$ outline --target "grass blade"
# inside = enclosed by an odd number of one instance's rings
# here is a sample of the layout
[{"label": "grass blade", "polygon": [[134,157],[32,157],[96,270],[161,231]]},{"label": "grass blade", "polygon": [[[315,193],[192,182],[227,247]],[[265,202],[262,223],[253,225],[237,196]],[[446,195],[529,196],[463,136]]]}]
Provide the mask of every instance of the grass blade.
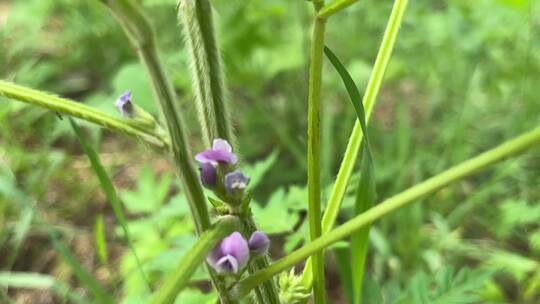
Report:
[{"label": "grass blade", "polygon": [[96,248],[96,253],[98,257],[100,262],[104,265],[108,265],[108,252],[106,242],[106,236],[104,222],[104,218],[101,213],[96,219],[94,227],[94,232]]},{"label": "grass blade", "polygon": [[[355,210],[355,215],[362,213],[373,206],[375,198],[375,184],[373,163],[367,130],[365,112],[359,92],[352,78],[335,54],[327,47],[325,47],[325,54],[339,74],[346,88],[351,101],[355,109],[362,131],[364,140],[362,144],[361,172],[356,195]],[[352,235],[351,242],[351,262],[354,298],[353,303],[361,303],[362,285],[366,258],[368,246],[368,239],[370,224]]]},{"label": "grass blade", "polygon": [[[68,299],[72,301],[68,303],[88,303],[79,295],[71,290],[73,290],[73,288],[63,282],[59,281],[54,277],[49,275],[31,272],[14,272],[0,271],[0,287],[8,288],[35,289],[42,289],[51,290],[62,299]],[[0,303],[16,303],[8,298],[4,298],[0,297]]]},{"label": "grass blade", "polygon": [[112,183],[95,150],[89,145],[76,122],[70,118],[70,122],[73,129],[85,153],[89,158],[91,165],[97,176],[104,192],[112,208],[116,218],[122,229],[129,248],[135,258],[139,272],[143,278],[144,282],[146,282],[148,291],[150,291],[150,287],[148,285],[148,281],[145,276],[141,262],[136,252],[131,240],[124,211],[118,196]]}]

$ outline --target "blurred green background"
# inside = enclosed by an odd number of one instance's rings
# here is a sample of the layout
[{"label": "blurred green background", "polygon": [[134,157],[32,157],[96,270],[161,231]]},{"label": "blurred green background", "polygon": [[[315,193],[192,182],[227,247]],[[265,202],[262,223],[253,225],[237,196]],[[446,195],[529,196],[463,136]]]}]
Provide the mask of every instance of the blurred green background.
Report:
[{"label": "blurred green background", "polygon": [[[526,130],[538,126],[540,109],[540,2],[532,0],[411,0],[370,126],[379,201]],[[447,188],[378,222],[371,231],[365,303],[540,303],[540,148]],[[62,232],[62,238],[87,268],[124,303],[139,303],[143,289],[132,257],[128,252],[100,186],[66,119],[61,120],[52,112],[0,98],[0,270],[39,273],[56,278],[47,286],[31,276],[17,288],[0,274],[0,303],[65,303],[86,295],[67,266],[56,255],[42,226],[33,220],[37,214]],[[254,214],[261,229],[273,235],[272,257],[278,258],[301,245],[308,233],[305,218],[307,205],[306,180],[307,74],[312,7],[306,0],[214,0],[216,22],[230,95],[230,104],[244,170],[250,174],[255,195]],[[144,70],[125,36],[107,8],[96,1],[71,0],[0,0],[0,78],[75,99],[116,115],[114,100],[122,92],[131,87],[136,104],[159,116]],[[125,203],[134,244],[155,287],[195,239],[186,203],[171,163],[131,139],[84,124]],[[344,62],[360,88],[365,88],[392,4],[391,0],[364,0],[329,21],[327,43]],[[173,0],[141,0],[155,27],[163,61],[179,95],[194,152],[202,149],[191,87],[191,78]],[[336,72],[326,63],[324,69],[322,117],[322,157],[323,201],[328,195],[356,117]],[[340,281],[339,245],[327,255],[328,288],[334,304],[347,302]],[[202,269],[176,303],[213,303]],[[351,190],[339,220],[350,218],[354,198]],[[32,208],[25,207],[21,199],[31,202]]]}]

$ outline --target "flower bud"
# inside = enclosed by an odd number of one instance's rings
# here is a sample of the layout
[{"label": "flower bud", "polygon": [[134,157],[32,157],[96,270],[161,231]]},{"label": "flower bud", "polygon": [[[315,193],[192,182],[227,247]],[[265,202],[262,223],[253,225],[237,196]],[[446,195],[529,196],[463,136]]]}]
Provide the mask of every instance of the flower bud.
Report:
[{"label": "flower bud", "polygon": [[236,195],[242,193],[243,191],[247,186],[249,182],[249,178],[244,175],[243,174],[240,170],[237,170],[226,174],[224,180],[225,187],[228,193],[234,195]]},{"label": "flower bud", "polygon": [[134,109],[132,101],[132,94],[131,90],[127,90],[121,95],[120,95],[116,101],[116,105],[121,114],[126,117],[132,117],[134,113]]},{"label": "flower bud", "polygon": [[201,163],[199,168],[200,172],[200,178],[202,183],[206,188],[210,188],[210,189],[215,187],[217,182],[217,173],[216,169],[212,164],[208,163]]},{"label": "flower bud", "polygon": [[270,241],[267,235],[264,233],[260,231],[257,231],[253,232],[249,240],[248,245],[251,252],[256,256],[262,256],[266,254],[268,250],[270,245]]}]

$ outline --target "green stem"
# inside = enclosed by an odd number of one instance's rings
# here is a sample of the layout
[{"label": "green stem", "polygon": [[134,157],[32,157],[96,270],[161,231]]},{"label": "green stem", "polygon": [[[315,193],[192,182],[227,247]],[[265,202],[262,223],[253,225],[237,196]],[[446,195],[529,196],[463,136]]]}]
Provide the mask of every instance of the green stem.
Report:
[{"label": "green stem", "polygon": [[[191,63],[193,82],[193,87],[196,96],[196,100],[203,137],[207,145],[210,146],[211,140],[219,137],[227,140],[234,145],[234,137],[227,108],[226,97],[226,91],[221,68],[221,64],[213,24],[211,3],[207,0],[183,0],[179,2],[179,17],[183,24],[186,43],[191,56]],[[274,282],[271,280],[256,289],[255,294],[259,303],[279,303],[279,296]],[[266,267],[269,263],[268,256],[253,261],[248,269],[251,273]],[[247,236],[257,229],[250,214],[242,214],[241,218],[247,230]]]},{"label": "green stem", "polygon": [[143,128],[137,125],[130,123],[127,119],[115,117],[78,102],[63,98],[44,92],[0,80],[0,95],[12,99],[45,108],[67,115],[85,120],[106,128],[123,133],[138,139],[155,147],[161,150],[167,150],[170,144],[168,137],[160,133],[158,129]]},{"label": "green stem", "polygon": [[[278,290],[275,281],[272,279],[265,281],[261,286],[255,288],[255,295],[259,303],[264,304],[280,304]],[[256,259],[251,263],[248,269],[249,273],[254,273],[265,268],[269,266],[270,262],[268,257],[264,256]],[[251,215],[245,215],[240,218],[244,227],[245,235],[250,235],[257,230],[256,226]]]},{"label": "green stem", "polygon": [[[368,123],[379,93],[387,66],[391,57],[407,4],[409,0],[396,0],[390,16],[388,22],[374,65],[362,102],[366,111],[366,122]],[[333,227],[335,223],[350,179],[360,150],[363,136],[359,121],[357,120],[352,131],[339,171],[322,219],[322,224],[323,234],[328,233]],[[305,286],[311,288],[313,279],[311,258],[307,262],[302,275],[302,281]]]},{"label": "green stem", "polygon": [[342,1],[337,0],[323,7],[319,12],[318,16],[325,19],[329,17],[342,10],[358,1],[359,0],[340,0]]},{"label": "green stem", "polygon": [[[202,187],[192,163],[192,157],[188,147],[181,115],[177,107],[176,96],[171,83],[167,77],[159,60],[153,32],[151,25],[140,9],[131,0],[106,0],[133,44],[136,48],[140,58],[146,68],[151,80],[154,93],[161,106],[171,138],[171,147],[179,174],[183,182],[185,192],[188,199],[193,220],[199,235],[210,227],[210,220]],[[225,283],[211,268],[207,266],[214,286],[218,292],[222,303],[233,303],[229,296]]]},{"label": "green stem", "polygon": [[206,231],[202,234],[196,243],[179,262],[175,268],[166,279],[163,285],[154,295],[151,302],[153,304],[165,304],[174,303],[177,296],[184,288],[193,274],[209,253],[216,245],[220,241],[225,237],[235,231],[239,230],[240,224],[237,217],[227,216],[218,221],[211,229]]},{"label": "green stem", "polygon": [[229,112],[227,111],[226,94],[221,66],[221,62],[217,46],[214,30],[211,3],[207,0],[181,0],[178,5],[179,9],[179,15],[184,27],[184,35],[191,57],[191,63],[193,83],[193,88],[195,92],[196,102],[199,112],[199,117],[203,133],[203,137],[207,145],[210,146],[212,140],[219,137],[232,143],[234,141]]},{"label": "green stem", "polygon": [[[321,236],[322,232],[321,220],[320,165],[320,107],[322,74],[323,56],[325,33],[325,20],[315,17],[313,29],[310,66],[308,100],[308,157],[308,213],[311,241]],[[313,263],[312,273],[314,278],[313,291],[315,303],[325,303],[324,257],[324,252],[320,251],[314,255],[312,259]],[[314,2],[316,12],[323,6],[322,2]]]},{"label": "green stem", "polygon": [[356,231],[393,212],[414,202],[423,197],[477,172],[489,166],[522,153],[534,146],[540,144],[540,126],[477,156],[453,167],[410,188],[394,196],[389,198],[372,208],[348,221],[332,231],[309,243],[261,271],[246,278],[239,282],[235,288],[235,296],[240,296],[247,293],[254,287],[284,270],[292,267],[306,258],[349,236]]}]

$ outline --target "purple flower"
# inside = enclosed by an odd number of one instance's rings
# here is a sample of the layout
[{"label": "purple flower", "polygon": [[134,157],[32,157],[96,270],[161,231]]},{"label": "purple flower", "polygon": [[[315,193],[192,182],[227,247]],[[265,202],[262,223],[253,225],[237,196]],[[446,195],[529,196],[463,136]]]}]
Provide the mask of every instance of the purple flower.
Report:
[{"label": "purple flower", "polygon": [[270,241],[267,235],[264,233],[260,231],[256,231],[254,232],[253,232],[249,240],[248,245],[251,252],[253,253],[257,256],[262,256],[266,254],[268,250],[270,245]]},{"label": "purple flower", "polygon": [[201,163],[209,163],[216,166],[220,163],[227,164],[235,164],[237,161],[237,156],[232,152],[232,148],[230,144],[226,140],[222,139],[214,139],[212,148],[199,153],[195,157],[196,160]]},{"label": "purple flower", "polygon": [[247,241],[242,236],[239,232],[233,232],[232,234],[222,240],[220,244],[208,255],[207,262],[219,273],[229,273],[236,274],[246,266],[249,260],[249,249]]},{"label": "purple flower", "polygon": [[204,186],[208,188],[212,188],[216,185],[217,179],[217,174],[216,169],[212,164],[208,163],[201,163],[199,168],[201,181]]},{"label": "purple flower", "polygon": [[119,110],[123,116],[127,117],[131,117],[134,113],[134,109],[132,101],[132,94],[131,90],[127,90],[121,95],[120,95],[116,101],[116,105]]},{"label": "purple flower", "polygon": [[236,194],[244,190],[247,186],[249,182],[249,178],[244,175],[240,170],[237,170],[226,174],[224,180],[225,187],[230,194]]}]

